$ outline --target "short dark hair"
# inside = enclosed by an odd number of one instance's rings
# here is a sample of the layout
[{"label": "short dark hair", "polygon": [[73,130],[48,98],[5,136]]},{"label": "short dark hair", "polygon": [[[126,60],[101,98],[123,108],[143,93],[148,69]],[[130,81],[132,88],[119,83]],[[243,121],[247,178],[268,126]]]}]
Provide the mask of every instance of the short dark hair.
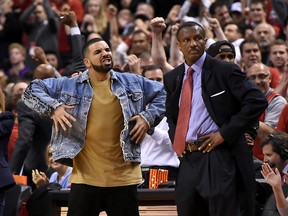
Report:
[{"label": "short dark hair", "polygon": [[204,36],[205,37],[206,37],[206,33],[203,26],[200,24],[196,22],[190,21],[183,23],[178,29],[176,35],[178,40],[179,38],[179,34],[181,30],[182,32],[182,29],[189,27],[193,27],[197,26],[201,28],[203,32]]},{"label": "short dark hair", "polygon": [[58,53],[57,55],[56,51],[50,50],[46,50],[45,53],[47,55],[52,54],[50,55],[55,55],[58,59]]},{"label": "short dark hair", "polygon": [[147,66],[143,66],[142,69],[142,76],[146,77],[145,76],[145,74],[147,71],[161,69],[159,66],[155,65],[145,65]]},{"label": "short dark hair", "polygon": [[271,47],[275,45],[283,45],[287,48],[288,47],[286,42],[282,39],[276,39],[273,41],[272,42],[270,46]]},{"label": "short dark hair", "polygon": [[245,44],[250,43],[256,44],[258,46],[259,50],[261,50],[260,47],[260,46],[258,42],[255,38],[248,38],[250,39],[246,39],[241,42],[240,47],[239,45],[241,55],[243,55],[243,48]]},{"label": "short dark hair", "polygon": [[85,55],[87,48],[91,45],[100,41],[105,41],[101,38],[94,38],[86,42],[82,48],[82,54],[84,58],[85,56]]},{"label": "short dark hair", "polygon": [[233,22],[229,22],[224,24],[222,30],[223,28],[223,32],[225,30],[226,26],[230,25],[234,25],[237,26],[237,32],[241,34],[242,38],[245,34],[245,30],[244,29],[245,27],[241,24],[236,24],[236,23],[232,21]]},{"label": "short dark hair", "polygon": [[265,137],[260,144],[261,148],[262,148],[267,145],[270,144],[272,145],[272,149],[275,153],[279,154],[280,158],[284,161],[288,159],[288,134],[284,132],[280,131],[279,132],[275,132]]},{"label": "short dark hair", "polygon": [[215,16],[216,12],[216,8],[220,7],[225,6],[228,8],[226,9],[230,9],[228,7],[226,4],[228,4],[224,1],[219,1],[219,0],[214,2],[210,5],[209,10],[209,12],[211,16]]},{"label": "short dark hair", "polygon": [[251,0],[249,6],[250,8],[252,4],[262,4],[264,12],[265,10],[266,12],[267,7],[265,1],[266,0]]}]

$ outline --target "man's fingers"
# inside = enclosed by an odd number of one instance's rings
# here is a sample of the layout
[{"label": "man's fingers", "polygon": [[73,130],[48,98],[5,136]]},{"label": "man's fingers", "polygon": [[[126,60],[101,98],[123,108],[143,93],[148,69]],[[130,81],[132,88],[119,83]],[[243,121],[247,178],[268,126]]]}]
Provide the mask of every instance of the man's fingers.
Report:
[{"label": "man's fingers", "polygon": [[59,121],[58,121],[63,130],[66,131],[66,128],[61,118]]},{"label": "man's fingers", "polygon": [[146,133],[143,126],[142,128],[141,125],[136,123],[134,127],[130,132],[131,140],[136,142],[137,143],[141,142],[143,140]]},{"label": "man's fingers", "polygon": [[[64,121],[65,123],[68,127],[72,127],[72,125],[68,120],[68,119],[64,117],[63,119],[63,123]],[[66,117],[70,118],[70,114],[69,116]]]},{"label": "man's fingers", "polygon": [[142,130],[136,141],[136,143],[141,143],[142,142],[144,138],[146,133],[145,134]]},{"label": "man's fingers", "polygon": [[140,128],[139,127],[133,135],[131,139],[133,142],[135,139],[135,143],[140,143],[141,142],[145,135],[142,129]]},{"label": "man's fingers", "polygon": [[55,116],[52,116],[53,122],[54,120],[54,126],[57,133],[58,131],[58,121],[57,121]]}]

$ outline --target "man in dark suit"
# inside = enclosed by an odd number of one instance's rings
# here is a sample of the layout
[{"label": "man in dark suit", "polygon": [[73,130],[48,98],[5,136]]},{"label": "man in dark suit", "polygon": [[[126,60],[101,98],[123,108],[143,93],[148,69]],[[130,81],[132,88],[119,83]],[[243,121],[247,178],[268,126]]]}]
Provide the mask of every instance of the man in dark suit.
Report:
[{"label": "man in dark suit", "polygon": [[[11,159],[9,162],[12,170],[15,174],[19,174],[23,166],[23,175],[28,176],[28,185],[35,189],[36,187],[32,180],[32,170],[38,169],[40,171],[45,172],[48,167],[46,157],[46,149],[50,141],[52,130],[52,119],[46,116],[41,116],[33,110],[27,106],[21,101],[19,101],[17,107],[19,127],[19,134],[18,139],[15,144]],[[37,66],[34,72],[34,78],[42,79],[54,77],[54,70],[52,66],[46,64],[42,64]]]},{"label": "man in dark suit", "polygon": [[[207,39],[203,27],[196,22],[188,22],[180,26],[177,33],[178,45],[185,58],[185,62],[165,75],[164,82],[167,93],[166,108],[167,120],[170,128],[169,133],[175,149],[181,160],[176,187],[176,203],[179,216],[201,215],[225,216],[240,215],[239,201],[237,195],[241,189],[255,190],[252,152],[245,139],[244,132],[253,125],[267,106],[267,102],[264,96],[247,78],[236,64],[220,61],[211,57],[204,52]],[[183,112],[178,111],[183,109],[185,103],[180,100],[183,94],[186,94],[186,78],[190,78],[186,75],[190,73],[192,67],[192,93],[184,101],[191,99],[189,109],[189,114],[186,128],[182,129],[184,122],[182,118]],[[255,215],[251,210],[247,215]],[[184,143],[181,142],[181,135],[184,141]]]}]

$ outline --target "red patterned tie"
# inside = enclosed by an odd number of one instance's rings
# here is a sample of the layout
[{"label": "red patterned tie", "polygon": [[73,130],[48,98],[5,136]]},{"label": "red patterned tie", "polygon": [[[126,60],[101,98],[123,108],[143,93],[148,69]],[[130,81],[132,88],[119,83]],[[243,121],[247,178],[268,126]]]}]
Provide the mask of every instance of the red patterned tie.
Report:
[{"label": "red patterned tie", "polygon": [[191,107],[193,91],[193,80],[192,75],[194,71],[191,66],[187,71],[187,75],[184,81],[182,92],[180,105],[177,123],[174,140],[174,144],[173,144],[175,152],[178,154],[176,155],[182,155],[185,149],[186,139],[189,123],[191,111]]}]

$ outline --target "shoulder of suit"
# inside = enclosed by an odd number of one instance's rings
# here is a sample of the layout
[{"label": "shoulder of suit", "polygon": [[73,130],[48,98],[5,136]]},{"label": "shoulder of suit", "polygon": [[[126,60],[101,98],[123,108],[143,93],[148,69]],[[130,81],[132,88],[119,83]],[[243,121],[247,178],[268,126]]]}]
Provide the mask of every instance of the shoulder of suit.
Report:
[{"label": "shoulder of suit", "polygon": [[176,74],[180,72],[183,72],[185,67],[184,64],[185,63],[183,63],[179,65],[173,69],[167,72],[165,75],[166,77],[166,75],[171,76],[172,74]]}]

